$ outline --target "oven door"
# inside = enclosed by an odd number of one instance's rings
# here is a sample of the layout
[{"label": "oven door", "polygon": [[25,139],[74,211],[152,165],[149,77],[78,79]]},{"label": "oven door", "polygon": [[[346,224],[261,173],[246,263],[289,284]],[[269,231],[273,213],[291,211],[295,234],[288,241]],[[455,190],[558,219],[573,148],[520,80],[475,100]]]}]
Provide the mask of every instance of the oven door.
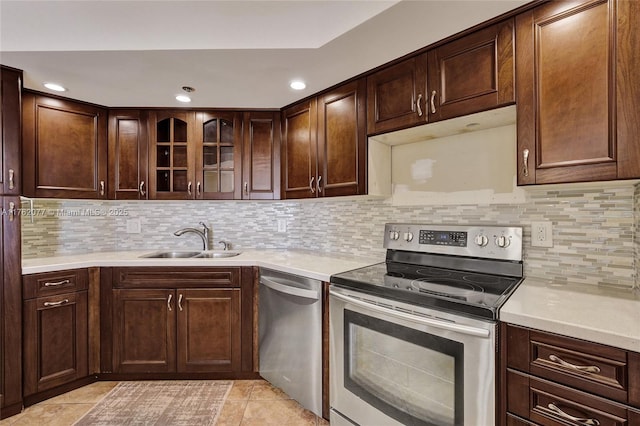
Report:
[{"label": "oven door", "polygon": [[495,425],[495,386],[496,324],[388,300],[333,286],[330,290],[330,396],[332,425]]}]

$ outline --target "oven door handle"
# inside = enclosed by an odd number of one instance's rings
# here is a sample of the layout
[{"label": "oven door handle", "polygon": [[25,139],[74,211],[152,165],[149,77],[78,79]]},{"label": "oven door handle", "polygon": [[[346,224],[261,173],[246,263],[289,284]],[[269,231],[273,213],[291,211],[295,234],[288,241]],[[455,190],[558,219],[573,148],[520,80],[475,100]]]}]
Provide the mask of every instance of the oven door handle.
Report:
[{"label": "oven door handle", "polygon": [[352,297],[339,293],[334,290],[330,289],[330,295],[335,297],[341,300],[369,310],[381,313],[385,315],[412,322],[421,325],[434,327],[449,331],[457,332],[469,335],[486,338],[490,337],[490,331],[488,330],[474,327],[427,318],[424,318],[408,314],[358,300]]}]

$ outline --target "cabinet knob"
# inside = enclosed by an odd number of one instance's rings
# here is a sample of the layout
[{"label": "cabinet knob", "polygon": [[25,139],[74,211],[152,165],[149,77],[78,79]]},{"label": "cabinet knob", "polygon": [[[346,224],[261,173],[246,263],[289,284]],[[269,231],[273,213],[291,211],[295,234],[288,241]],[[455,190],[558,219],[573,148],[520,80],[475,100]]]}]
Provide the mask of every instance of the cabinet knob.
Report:
[{"label": "cabinet knob", "polygon": [[15,202],[10,202],[9,205],[9,212],[8,210],[9,221],[12,222],[14,221],[16,214]]}]

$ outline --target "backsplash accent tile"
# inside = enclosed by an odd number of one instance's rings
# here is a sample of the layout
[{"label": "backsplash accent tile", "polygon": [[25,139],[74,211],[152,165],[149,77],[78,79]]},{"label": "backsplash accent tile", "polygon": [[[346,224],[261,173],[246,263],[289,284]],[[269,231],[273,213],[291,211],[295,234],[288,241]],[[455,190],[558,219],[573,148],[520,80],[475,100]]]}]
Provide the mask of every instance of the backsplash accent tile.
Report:
[{"label": "backsplash accent tile", "polygon": [[[640,189],[630,184],[596,189],[570,186],[561,190],[527,189],[526,202],[521,204],[417,206],[393,206],[386,200],[353,197],[290,201],[120,201],[34,200],[35,210],[63,212],[90,208],[107,214],[92,216],[36,215],[32,224],[28,216],[23,216],[23,257],[28,258],[95,251],[129,250],[170,248],[187,249],[200,248],[201,240],[195,235],[174,236],[173,232],[180,228],[197,226],[199,221],[207,222],[212,230],[211,246],[216,247],[219,240],[230,241],[234,249],[283,249],[292,248],[384,258],[382,231],[385,222],[426,222],[442,224],[494,224],[524,226],[525,275],[562,282],[615,285],[630,288],[637,284],[636,260],[640,254],[640,245],[636,238],[638,224],[637,213],[640,209]],[[553,222],[554,248],[531,247],[530,223],[547,219]],[[130,218],[140,218],[142,234],[126,234],[126,221]],[[277,233],[277,219],[287,219],[287,233]],[[127,212],[127,216],[109,215],[120,210]]]}]

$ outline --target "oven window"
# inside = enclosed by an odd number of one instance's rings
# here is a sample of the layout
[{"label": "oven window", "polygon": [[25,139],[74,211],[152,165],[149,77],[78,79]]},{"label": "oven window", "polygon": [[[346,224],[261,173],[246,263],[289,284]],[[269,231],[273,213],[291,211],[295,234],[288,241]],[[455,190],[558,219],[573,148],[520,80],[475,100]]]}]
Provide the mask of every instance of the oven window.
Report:
[{"label": "oven window", "polygon": [[463,424],[463,402],[464,398],[463,367],[464,345],[460,343],[345,309],[344,320],[344,384],[347,389],[374,407],[403,424],[448,426]]}]

